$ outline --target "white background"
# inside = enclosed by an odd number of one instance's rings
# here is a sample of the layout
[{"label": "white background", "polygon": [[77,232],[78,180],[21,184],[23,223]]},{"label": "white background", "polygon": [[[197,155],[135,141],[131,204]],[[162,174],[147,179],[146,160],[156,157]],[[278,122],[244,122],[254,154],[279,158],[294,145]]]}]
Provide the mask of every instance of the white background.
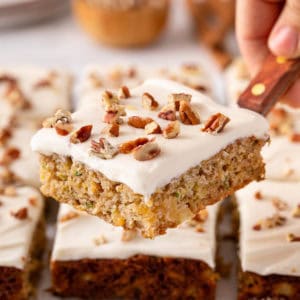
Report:
[{"label": "white background", "polygon": [[[71,17],[60,18],[47,23],[43,23],[38,26],[24,26],[20,28],[0,30],[0,65],[29,65],[33,64],[62,67],[72,70],[78,77],[83,68],[88,64],[96,64],[112,65],[120,63],[129,63],[148,64],[166,66],[183,62],[200,62],[209,72],[212,79],[218,101],[224,101],[224,92],[220,72],[209,56],[196,40],[192,28],[191,20],[186,10],[183,0],[173,0],[174,4],[168,27],[158,43],[146,49],[132,50],[121,50],[102,47],[93,43],[81,30]],[[221,280],[218,286],[218,295],[217,300],[232,300],[236,298],[235,278],[233,277],[228,280]],[[51,286],[45,269],[42,283],[38,295],[38,299],[49,300],[54,298],[44,291]],[[222,242],[222,251],[226,261],[232,260],[234,248],[233,244],[229,242]],[[49,238],[53,237],[54,229],[52,225],[48,229]],[[235,267],[231,271],[235,273]]]}]

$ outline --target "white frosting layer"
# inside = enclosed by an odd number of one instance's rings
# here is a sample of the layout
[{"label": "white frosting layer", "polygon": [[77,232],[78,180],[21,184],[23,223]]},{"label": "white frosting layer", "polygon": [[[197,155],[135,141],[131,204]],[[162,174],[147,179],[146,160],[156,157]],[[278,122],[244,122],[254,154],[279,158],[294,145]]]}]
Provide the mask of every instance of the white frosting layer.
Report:
[{"label": "white frosting layer", "polygon": [[[300,202],[300,185],[296,183],[280,182],[264,181],[259,183],[252,183],[245,188],[236,193],[240,215],[240,258],[243,271],[250,271],[262,275],[277,274],[295,276],[300,276],[300,242],[287,242],[287,235],[291,233],[300,237],[300,219],[292,217],[292,212]],[[253,230],[253,226],[261,220],[278,213],[287,218],[286,224],[282,226],[269,229],[258,230]],[[288,208],[279,212],[272,203],[272,198],[278,198],[288,204]],[[255,199],[255,194],[258,190],[264,198],[260,200]]]},{"label": "white frosting layer", "polygon": [[7,142],[4,148],[0,148],[0,158],[5,150],[10,147],[16,147],[20,152],[20,157],[9,164],[9,169],[20,179],[26,184],[34,186],[37,188],[39,187],[39,170],[38,155],[31,150],[30,145],[30,141],[36,130],[29,125],[16,128],[11,131],[12,136]]},{"label": "white frosting layer", "polygon": [[[59,108],[69,109],[70,105],[70,90],[71,78],[69,74],[61,70],[52,70],[34,67],[15,67],[13,68],[0,68],[0,75],[7,75],[17,79],[19,87],[31,105],[31,109],[22,110],[22,113],[17,116],[19,120],[28,120],[32,121],[37,120],[42,120],[51,114],[52,114]],[[11,106],[7,104],[7,99],[5,98],[6,84],[7,83],[3,82],[0,85],[0,112],[6,115],[11,110]],[[55,72],[55,76],[51,80],[51,85],[38,88],[35,87],[37,83],[49,78],[50,72]],[[16,108],[13,109],[17,112]]]},{"label": "white frosting layer", "polygon": [[141,84],[147,79],[155,77],[159,78],[170,79],[194,88],[202,86],[206,89],[206,94],[210,94],[211,90],[211,85],[209,76],[201,66],[196,64],[190,65],[181,64],[183,65],[173,65],[163,69],[157,66],[141,65],[132,67],[124,65],[120,66],[92,66],[88,66],[85,70],[79,89],[80,98],[78,100],[78,106],[85,105],[94,97],[98,97],[100,92],[106,89],[118,89],[120,86],[125,85],[130,88],[134,88]]},{"label": "white frosting layer", "polygon": [[287,137],[283,136],[276,136],[271,138],[271,144],[264,147],[262,153],[264,160],[266,164],[266,179],[277,180],[300,181],[300,143],[292,142]]},{"label": "white frosting layer", "polygon": [[[111,180],[126,184],[136,193],[143,195],[148,199],[157,189],[166,185],[173,179],[180,176],[190,168],[196,166],[204,160],[208,159],[238,139],[253,136],[265,139],[268,128],[266,120],[256,113],[242,109],[224,107],[215,103],[199,92],[167,80],[154,79],[147,81],[139,87],[131,91],[132,95],[130,99],[124,100],[124,104],[130,105],[130,109],[126,109],[128,116],[136,115],[154,118],[163,128],[169,123],[157,117],[158,112],[150,112],[141,108],[141,97],[144,92],[150,92],[161,106],[166,105],[168,95],[172,93],[186,93],[192,95],[192,105],[199,113],[203,122],[213,114],[220,112],[232,119],[224,131],[217,135],[201,132],[201,126],[190,126],[181,124],[181,134],[177,139],[168,140],[159,135],[154,136],[162,151],[159,157],[152,160],[143,162],[135,160],[131,155],[120,154],[110,160],[103,160],[95,156],[89,155],[90,141],[79,144],[71,144],[68,136],[60,136],[51,128],[41,129],[32,139],[32,150],[48,155],[55,153],[59,155],[70,156],[76,161],[82,162],[90,168],[102,173]],[[104,111],[99,96],[73,114],[74,125],[76,129],[84,125],[93,124],[92,139],[99,139],[101,130],[107,125],[102,122]],[[121,133],[119,137],[107,139],[114,145],[138,138],[145,135],[143,130],[132,128],[126,124],[121,126]]]},{"label": "white frosting layer", "polygon": [[[24,268],[24,266],[28,257],[30,246],[34,237],[33,235],[42,213],[44,204],[41,196],[37,190],[29,187],[20,187],[16,189],[17,191],[17,196],[11,197],[0,195],[0,201],[2,205],[0,207],[0,266],[14,267],[20,269]],[[18,219],[11,215],[11,212],[16,212],[23,207],[26,207],[28,211],[28,218],[23,220]],[[33,197],[36,199],[36,206],[31,205],[28,200]]]},{"label": "white frosting layer", "polygon": [[[202,225],[204,232],[197,232],[195,228],[186,223],[181,225],[175,229],[169,229],[167,233],[152,240],[143,238],[138,236],[131,240],[126,242],[122,241],[123,228],[115,227],[96,217],[78,211],[79,217],[63,222],[58,222],[57,231],[52,256],[52,260],[63,261],[74,260],[78,260],[87,258],[92,259],[126,259],[132,256],[140,254],[161,257],[168,257],[183,258],[199,260],[206,262],[210,267],[215,268],[216,242],[216,227],[219,204],[207,207],[208,214],[208,218]],[[75,212],[74,209],[66,205],[61,205],[59,214],[59,218],[70,212]],[[96,245],[95,240],[101,236],[106,240],[106,244]],[[81,232],[85,234],[77,234]]]}]

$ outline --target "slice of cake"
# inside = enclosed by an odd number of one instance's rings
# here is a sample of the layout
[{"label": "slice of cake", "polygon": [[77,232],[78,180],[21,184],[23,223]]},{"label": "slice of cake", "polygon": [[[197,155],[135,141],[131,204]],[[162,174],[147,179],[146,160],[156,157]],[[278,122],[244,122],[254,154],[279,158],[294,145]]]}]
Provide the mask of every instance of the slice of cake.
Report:
[{"label": "slice of cake", "polygon": [[152,240],[142,238],[136,231],[125,231],[119,227],[115,227],[97,218],[82,212],[77,211],[66,205],[61,205],[58,220],[58,226],[51,261],[52,290],[56,295],[66,297],[78,297],[86,299],[205,299],[215,299],[215,293],[217,277],[215,272],[216,242],[216,229],[219,203],[199,213],[196,218],[183,224],[178,228],[169,230],[166,235],[158,237]]},{"label": "slice of cake", "polygon": [[79,92],[80,96],[78,106],[84,105],[91,100],[92,97],[99,97],[99,93],[107,89],[117,90],[125,85],[129,88],[134,88],[141,84],[146,80],[150,78],[157,77],[168,79],[178,82],[202,92],[209,94],[211,93],[211,85],[208,74],[204,68],[198,64],[193,64],[184,64],[174,65],[164,68],[157,66],[148,67],[149,65],[128,66],[124,65],[120,66],[108,66],[98,65],[88,66],[84,72],[83,79],[82,77]]},{"label": "slice of cake", "polygon": [[99,98],[84,106],[72,115],[60,111],[44,123],[45,127],[36,134],[32,141],[32,149],[40,153],[42,192],[46,195],[97,216],[117,226],[122,226],[127,229],[140,229],[145,237],[152,237],[165,233],[167,228],[174,227],[198,213],[201,209],[224,198],[253,180],[261,180],[264,176],[264,165],[259,151],[267,140],[268,125],[263,117],[248,110],[224,107],[215,103],[199,92],[168,80],[152,79],[135,89],[122,88],[117,96],[109,91],[104,92]]},{"label": "slice of cake", "polygon": [[0,185],[0,300],[23,299],[29,299],[29,296],[34,292],[36,279],[41,265],[41,258],[45,243],[43,211],[44,204],[43,199],[37,190],[30,187],[15,187],[10,185],[4,186]]},{"label": "slice of cake", "polygon": [[66,109],[70,109],[70,96],[71,78],[69,74],[61,70],[33,67],[22,67],[6,68],[0,67],[0,115],[3,114],[7,115],[7,113],[12,111],[17,114],[20,122],[23,120],[27,122],[32,121],[39,123],[51,113],[54,113],[58,108]]},{"label": "slice of cake", "polygon": [[239,239],[240,249],[239,253],[240,261],[239,284],[239,300],[258,299],[280,299],[293,300],[300,299],[300,202],[299,198],[300,192],[300,185],[297,183],[264,181],[259,183],[253,183],[236,193],[237,202],[240,222],[240,230]]}]

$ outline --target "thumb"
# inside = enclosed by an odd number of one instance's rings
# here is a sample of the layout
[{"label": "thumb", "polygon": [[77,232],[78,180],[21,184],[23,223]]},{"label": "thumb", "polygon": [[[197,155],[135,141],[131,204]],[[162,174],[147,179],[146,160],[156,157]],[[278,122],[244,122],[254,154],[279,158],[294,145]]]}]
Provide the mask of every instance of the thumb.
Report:
[{"label": "thumb", "polygon": [[272,31],[268,41],[270,50],[276,55],[283,56],[290,58],[294,58],[300,56],[300,0],[287,0],[282,12],[279,18]]}]

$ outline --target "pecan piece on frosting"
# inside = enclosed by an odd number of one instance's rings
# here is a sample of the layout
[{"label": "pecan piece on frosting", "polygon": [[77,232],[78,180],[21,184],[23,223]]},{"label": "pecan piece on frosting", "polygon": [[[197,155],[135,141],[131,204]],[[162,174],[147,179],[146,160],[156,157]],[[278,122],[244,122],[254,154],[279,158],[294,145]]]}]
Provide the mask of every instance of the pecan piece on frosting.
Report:
[{"label": "pecan piece on frosting", "polygon": [[6,149],[5,149],[3,153],[1,158],[0,159],[0,165],[8,165],[15,160],[16,160],[20,157],[21,153],[19,149],[15,147],[10,147]]},{"label": "pecan piece on frosting", "polygon": [[133,155],[136,160],[141,161],[146,161],[151,160],[158,156],[160,154],[161,150],[158,144],[154,142],[148,142],[147,144],[141,145],[137,147],[133,150]]},{"label": "pecan piece on frosting", "polygon": [[113,93],[110,91],[107,90],[103,92],[101,97],[102,101],[102,103],[106,111],[110,110],[110,108],[112,105],[119,104],[119,100],[117,96]]},{"label": "pecan piece on frosting", "polygon": [[213,115],[207,120],[202,129],[203,132],[207,132],[209,133],[216,134],[222,132],[226,125],[229,123],[230,120],[231,119],[226,116],[220,113],[218,113]]},{"label": "pecan piece on frosting", "polygon": [[119,132],[120,128],[119,124],[115,123],[114,123],[107,125],[102,131],[102,133],[107,134],[112,137],[117,137],[119,136]]},{"label": "pecan piece on frosting", "polygon": [[142,104],[145,109],[153,111],[154,110],[158,109],[159,105],[159,104],[150,93],[144,93],[142,97]]},{"label": "pecan piece on frosting", "polygon": [[128,125],[129,125],[135,128],[145,129],[145,126],[150,123],[153,122],[153,119],[146,117],[148,118],[144,118],[137,116],[132,116],[128,118]]},{"label": "pecan piece on frosting", "polygon": [[287,221],[286,217],[280,215],[280,214],[277,213],[272,216],[265,219],[261,220],[258,222],[253,226],[253,230],[259,231],[260,230],[267,229],[271,229],[276,227],[283,226],[286,222]]},{"label": "pecan piece on frosting", "polygon": [[174,106],[177,112],[179,110],[180,106],[180,102],[183,101],[187,101],[189,103],[191,102],[192,96],[193,95],[182,93],[173,93],[168,96],[168,103]]},{"label": "pecan piece on frosting", "polygon": [[126,142],[119,145],[119,149],[120,153],[124,154],[128,154],[130,153],[136,148],[149,142],[149,139],[147,138],[137,138],[137,139]]},{"label": "pecan piece on frosting", "polygon": [[11,136],[11,130],[7,128],[0,128],[0,146],[3,146]]},{"label": "pecan piece on frosting", "polygon": [[145,131],[147,135],[154,134],[161,134],[162,132],[160,125],[154,121],[150,123],[145,126]]},{"label": "pecan piece on frosting", "polygon": [[172,123],[171,121],[163,131],[163,136],[168,139],[172,139],[177,137],[179,135],[180,131],[180,125],[179,121],[173,121]]},{"label": "pecan piece on frosting", "polygon": [[158,115],[159,118],[170,121],[175,121],[176,119],[176,114],[175,105],[173,104],[169,104],[165,106],[161,109],[161,110]]},{"label": "pecan piece on frosting", "polygon": [[28,209],[26,207],[22,207],[24,208],[20,208],[18,211],[14,212],[11,212],[11,216],[15,217],[15,218],[20,220],[24,220],[28,218]]},{"label": "pecan piece on frosting", "polygon": [[92,140],[91,142],[91,146],[89,152],[91,155],[95,155],[101,158],[102,159],[111,159],[118,154],[119,150],[118,148],[112,145],[104,138],[100,138],[99,141]]},{"label": "pecan piece on frosting", "polygon": [[124,229],[122,235],[122,241],[124,242],[128,242],[134,239],[137,235],[137,231],[135,230],[128,230]]},{"label": "pecan piece on frosting", "polygon": [[294,133],[290,135],[290,138],[291,142],[298,143],[300,143],[300,133]]},{"label": "pecan piece on frosting", "polygon": [[179,114],[180,118],[182,123],[186,125],[196,125],[200,124],[200,119],[197,112],[193,109],[189,102],[185,101],[180,101]]},{"label": "pecan piece on frosting", "polygon": [[29,109],[31,106],[31,104],[24,94],[20,88],[17,83],[12,83],[14,84],[9,84],[5,93],[5,96],[10,103],[15,107],[19,108],[20,109]]},{"label": "pecan piece on frosting", "polygon": [[90,138],[92,129],[94,127],[91,125],[88,125],[84,126],[72,133],[70,137],[70,142],[74,144],[82,143],[86,141]]},{"label": "pecan piece on frosting", "polygon": [[62,135],[64,136],[69,134],[73,129],[72,122],[72,117],[70,112],[66,110],[58,109],[60,110],[57,110],[54,116],[46,119],[42,124],[44,128],[55,128],[57,134]]},{"label": "pecan piece on frosting", "polygon": [[126,86],[122,86],[119,90],[118,95],[119,99],[127,99],[131,97],[131,94],[129,88]]},{"label": "pecan piece on frosting", "polygon": [[79,214],[77,212],[71,211],[65,214],[60,217],[59,222],[66,222],[79,217]]}]

